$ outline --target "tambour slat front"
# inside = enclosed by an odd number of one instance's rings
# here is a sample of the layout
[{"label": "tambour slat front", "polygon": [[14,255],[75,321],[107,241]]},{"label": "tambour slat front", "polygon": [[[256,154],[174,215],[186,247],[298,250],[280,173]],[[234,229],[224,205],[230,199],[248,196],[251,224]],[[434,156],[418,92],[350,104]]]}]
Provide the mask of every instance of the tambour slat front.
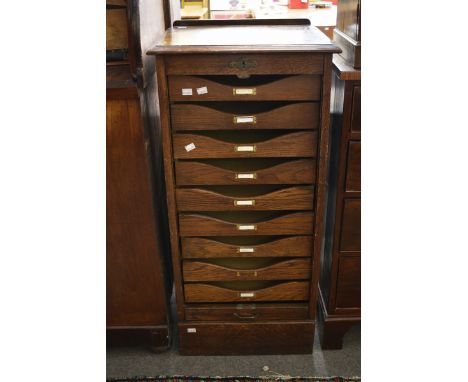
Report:
[{"label": "tambour slat front", "polygon": [[229,257],[242,258],[271,257],[308,257],[312,255],[313,249],[313,236],[293,236],[291,237],[284,237],[262,240],[252,240],[249,238],[242,237],[227,241],[223,238],[224,241],[216,240],[211,238],[191,237],[184,237],[181,239],[182,247],[182,256],[189,259],[212,258],[231,258]]},{"label": "tambour slat front", "polygon": [[[213,137],[205,135],[195,134],[174,134],[173,139],[174,157],[178,159],[219,158],[256,158],[306,157],[315,157],[317,152],[317,131],[302,131],[300,132],[288,133],[279,135],[273,134],[261,137],[257,142],[253,136],[249,142],[248,132],[232,132],[229,136],[228,134]],[[244,139],[235,141],[239,136]]]},{"label": "tambour slat front", "polygon": [[184,286],[186,302],[219,302],[268,301],[303,301],[308,299],[309,295],[309,282],[305,281],[298,282],[294,282],[286,282],[270,286],[260,287],[259,289],[251,288],[245,289],[241,284],[237,287],[242,289],[233,289],[229,287],[201,283],[185,284]]},{"label": "tambour slat front", "polygon": [[316,161],[312,159],[299,159],[271,164],[267,164],[268,167],[258,168],[257,166],[258,162],[251,162],[247,163],[233,162],[227,164],[232,166],[226,168],[218,162],[178,161],[175,164],[176,176],[176,183],[181,186],[196,185],[251,185],[274,184],[307,184],[314,183],[315,179],[315,165]]},{"label": "tambour slat front", "polygon": [[174,101],[279,101],[293,100],[298,101],[309,100],[316,101],[320,100],[321,90],[321,83],[320,76],[304,75],[297,75],[295,76],[253,76],[247,79],[240,79],[235,76],[168,76],[169,85],[170,99]]},{"label": "tambour slat front", "polygon": [[313,209],[314,188],[311,186],[300,186],[296,187],[285,188],[259,194],[256,193],[249,195],[249,191],[241,193],[235,190],[227,195],[221,191],[218,192],[200,188],[183,188],[176,190],[176,198],[179,211],[213,211],[272,210],[309,210]]},{"label": "tambour slat front", "polygon": [[195,104],[172,104],[171,108],[172,128],[177,131],[184,130],[243,130],[248,129],[252,130],[263,129],[318,129],[320,118],[320,104],[312,102],[282,103],[254,104],[250,106],[238,103],[229,103],[215,104],[211,103]]},{"label": "tambour slat front", "polygon": [[313,231],[313,214],[309,212],[294,212],[296,213],[283,214],[265,218],[260,215],[249,216],[233,219],[232,214],[225,214],[219,213],[215,216],[202,214],[179,214],[179,228],[181,236],[229,236],[252,235],[310,235]]}]

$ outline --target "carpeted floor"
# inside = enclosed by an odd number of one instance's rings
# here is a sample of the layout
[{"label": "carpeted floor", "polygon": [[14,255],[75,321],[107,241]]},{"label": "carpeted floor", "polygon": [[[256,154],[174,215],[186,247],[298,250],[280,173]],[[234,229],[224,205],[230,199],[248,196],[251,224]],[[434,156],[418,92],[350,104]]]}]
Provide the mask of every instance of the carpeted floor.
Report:
[{"label": "carpeted floor", "polygon": [[[176,349],[177,343],[173,343],[173,348],[165,353],[156,354],[144,349],[128,348],[115,348],[107,350],[107,378],[120,378],[134,376],[182,375],[205,376],[252,376],[256,377],[265,376],[276,376],[281,375],[288,376],[360,376],[360,326],[355,326],[345,335],[343,350],[322,351],[319,345],[318,333],[316,333],[313,353],[309,355],[242,356],[179,356]],[[264,371],[266,365],[268,370]]]}]

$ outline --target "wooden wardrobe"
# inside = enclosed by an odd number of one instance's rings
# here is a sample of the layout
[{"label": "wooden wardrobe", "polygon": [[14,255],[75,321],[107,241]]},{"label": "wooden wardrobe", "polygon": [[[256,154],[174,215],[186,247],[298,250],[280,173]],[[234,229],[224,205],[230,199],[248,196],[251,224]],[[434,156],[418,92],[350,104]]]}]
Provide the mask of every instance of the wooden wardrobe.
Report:
[{"label": "wooden wardrobe", "polygon": [[322,258],[322,263],[319,300],[319,316],[322,322],[319,326],[322,349],[341,349],[343,341],[343,336],[351,326],[360,323],[361,309],[361,134],[361,115],[360,4],[360,0],[340,0],[338,7],[337,27],[334,32],[334,42],[342,48],[342,53],[333,55],[333,66],[331,114],[331,142],[329,184],[325,249]]},{"label": "wooden wardrobe", "polygon": [[154,73],[154,58],[144,55],[144,51],[160,37],[166,26],[164,9],[161,0],[142,0],[114,1],[106,0],[107,18],[107,66],[106,115],[107,213],[107,345],[122,345],[138,344],[150,346],[155,349],[166,348],[170,343],[170,326],[169,301],[172,285],[170,274],[167,270],[170,265],[169,250],[166,237],[165,204],[161,202],[164,192],[161,180],[160,127],[158,120],[159,111],[157,107],[157,85]]}]

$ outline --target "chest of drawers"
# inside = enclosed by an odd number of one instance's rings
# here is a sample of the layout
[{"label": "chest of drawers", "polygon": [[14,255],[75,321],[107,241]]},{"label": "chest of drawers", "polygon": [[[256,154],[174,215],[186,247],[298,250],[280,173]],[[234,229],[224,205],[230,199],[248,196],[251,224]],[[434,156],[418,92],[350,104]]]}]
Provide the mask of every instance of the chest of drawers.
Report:
[{"label": "chest of drawers", "polygon": [[319,262],[323,231],[324,199],[326,188],[331,57],[338,49],[320,32],[305,21],[283,21],[283,25],[251,25],[245,20],[227,23],[217,22],[179,23],[167,31],[164,40],[148,53],[156,55],[166,186],[179,332],[179,351],[183,354],[272,354],[307,353],[312,351],[318,286]]}]

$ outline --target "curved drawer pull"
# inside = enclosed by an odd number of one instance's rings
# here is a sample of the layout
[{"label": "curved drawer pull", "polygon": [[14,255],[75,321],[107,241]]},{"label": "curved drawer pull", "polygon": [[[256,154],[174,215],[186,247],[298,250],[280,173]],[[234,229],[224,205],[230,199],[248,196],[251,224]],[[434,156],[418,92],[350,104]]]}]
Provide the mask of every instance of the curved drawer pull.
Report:
[{"label": "curved drawer pull", "polygon": [[233,95],[256,95],[256,88],[233,88]]},{"label": "curved drawer pull", "polygon": [[257,318],[259,315],[260,314],[256,313],[252,315],[241,315],[236,312],[234,312],[233,315],[238,318],[241,319],[249,319],[253,320]]},{"label": "curved drawer pull", "polygon": [[233,119],[233,123],[236,124],[246,124],[244,123],[255,124],[256,122],[256,117],[254,116],[234,116]]},{"label": "curved drawer pull", "polygon": [[234,205],[237,206],[254,206],[255,204],[255,200],[234,200]]},{"label": "curved drawer pull", "polygon": [[244,145],[240,146],[236,145],[235,147],[235,151],[238,152],[256,152],[256,145]]},{"label": "curved drawer pull", "polygon": [[235,179],[255,179],[257,178],[257,174],[255,173],[237,173],[235,177]]},{"label": "curved drawer pull", "polygon": [[237,252],[240,253],[253,253],[255,252],[255,248],[251,247],[239,247],[238,249],[237,247]]}]

